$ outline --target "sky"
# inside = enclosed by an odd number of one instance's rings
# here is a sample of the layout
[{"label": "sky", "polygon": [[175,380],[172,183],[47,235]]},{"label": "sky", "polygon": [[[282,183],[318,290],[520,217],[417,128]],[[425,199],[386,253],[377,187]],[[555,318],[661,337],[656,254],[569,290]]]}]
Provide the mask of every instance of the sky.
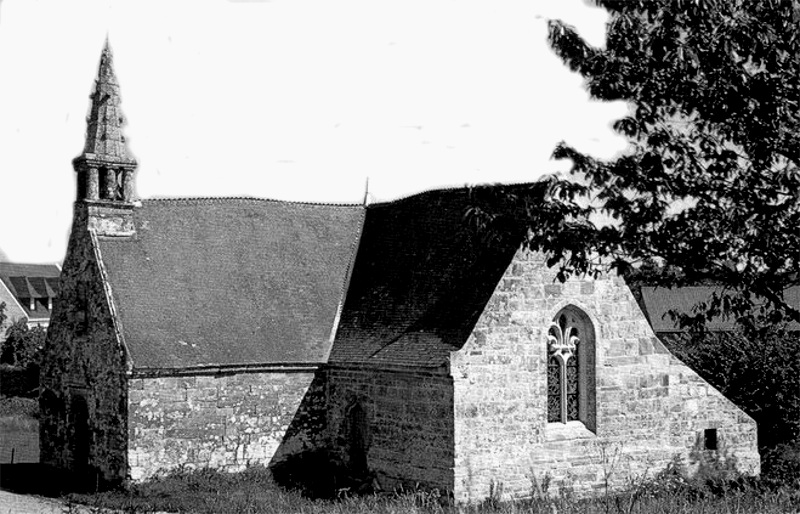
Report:
[{"label": "sky", "polygon": [[563,140],[599,158],[610,158],[625,150],[626,142],[609,127],[627,112],[625,104],[590,101],[580,76],[569,71],[546,45],[547,19],[563,19],[595,46],[603,46],[607,13],[581,0],[72,0],[0,0],[0,254],[19,262],[60,262],[65,254],[75,192],[75,175],[70,161],[82,152],[91,93],[104,40],[108,35],[120,88],[128,146],[139,163],[135,187],[139,197],[249,196],[315,202],[362,203],[368,185],[370,202],[386,201],[429,189],[471,184],[528,182],[550,173],[567,171],[570,163],[551,160],[552,149]]}]

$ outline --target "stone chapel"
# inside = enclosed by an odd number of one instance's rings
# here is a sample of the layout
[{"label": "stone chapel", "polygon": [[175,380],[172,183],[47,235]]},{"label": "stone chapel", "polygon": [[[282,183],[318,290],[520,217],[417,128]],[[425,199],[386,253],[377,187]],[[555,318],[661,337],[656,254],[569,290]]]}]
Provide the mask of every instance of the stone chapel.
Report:
[{"label": "stone chapel", "polygon": [[241,470],[255,464],[273,466],[305,452],[326,450],[356,473],[371,474],[385,490],[399,485],[440,489],[461,502],[481,501],[499,486],[512,498],[529,495],[535,482],[550,479],[551,491],[568,486],[586,495],[602,487],[612,452],[620,460],[611,479],[613,485],[665,468],[676,456],[691,464],[706,455],[726,460],[747,473],[759,473],[755,422],[675,357],[659,342],[623,280],[615,276],[558,282],[542,256],[517,247],[481,244],[462,220],[471,200],[467,188],[431,191],[399,200],[369,205],[314,204],[250,198],[194,198],[139,200],[135,197],[136,162],[126,147],[118,86],[108,46],[103,50],[92,100],[84,151],[73,161],[78,183],[71,236],[61,276],[60,295],[52,313],[41,374],[41,462],[75,473],[92,473],[104,482],[139,481],[180,466]]}]

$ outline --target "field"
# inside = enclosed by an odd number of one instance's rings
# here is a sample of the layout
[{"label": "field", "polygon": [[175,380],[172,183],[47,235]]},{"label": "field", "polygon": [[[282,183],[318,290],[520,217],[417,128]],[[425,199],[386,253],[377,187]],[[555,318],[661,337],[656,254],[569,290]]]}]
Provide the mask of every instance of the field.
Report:
[{"label": "field", "polygon": [[36,463],[39,459],[38,421],[38,405],[35,399],[16,397],[0,397],[0,464],[25,463]]}]

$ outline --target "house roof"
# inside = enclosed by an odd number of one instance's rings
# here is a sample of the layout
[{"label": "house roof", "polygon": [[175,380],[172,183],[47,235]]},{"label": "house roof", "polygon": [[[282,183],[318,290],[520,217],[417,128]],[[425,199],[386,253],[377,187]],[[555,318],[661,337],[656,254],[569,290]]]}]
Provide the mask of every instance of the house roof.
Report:
[{"label": "house roof", "polygon": [[[706,285],[669,288],[644,286],[640,287],[643,309],[654,331],[660,333],[686,331],[678,326],[677,322],[672,320],[669,311],[674,310],[680,313],[692,314],[692,308],[699,303],[710,301],[713,293],[722,293],[724,289],[720,286],[713,286]],[[706,330],[721,331],[737,330],[735,319],[718,317],[706,322]],[[792,287],[785,292],[785,299],[789,304],[800,308],[800,287]],[[794,322],[794,329],[800,329]]]},{"label": "house roof", "polygon": [[133,213],[137,234],[129,237],[98,237],[99,252],[106,272],[117,315],[134,368],[181,368],[234,365],[370,361],[419,366],[438,366],[466,340],[518,247],[518,240],[504,246],[482,242],[463,220],[471,192],[463,188],[428,192],[393,202],[370,206],[309,204],[253,199],[193,199],[144,201]]},{"label": "house roof", "polygon": [[[60,269],[56,264],[35,264],[0,262],[0,280],[15,298],[22,308],[29,319],[40,320],[50,319],[50,312],[47,308],[49,298],[56,298],[59,285]],[[34,301],[35,310],[30,309],[31,298]]]},{"label": "house roof", "polygon": [[363,222],[364,206],[321,205],[250,199],[145,200],[134,212],[136,236],[121,238],[99,238],[99,247],[127,347],[135,368],[181,368],[211,365],[238,365],[280,363],[321,363],[328,353]]},{"label": "house roof", "polygon": [[394,202],[372,206],[368,210],[361,242],[335,343],[330,358],[331,362],[344,361],[388,362],[412,366],[438,366],[446,360],[450,353],[464,344],[518,247],[519,239],[506,246],[484,243],[465,221],[465,214],[470,204],[470,191],[463,188],[427,192]]}]

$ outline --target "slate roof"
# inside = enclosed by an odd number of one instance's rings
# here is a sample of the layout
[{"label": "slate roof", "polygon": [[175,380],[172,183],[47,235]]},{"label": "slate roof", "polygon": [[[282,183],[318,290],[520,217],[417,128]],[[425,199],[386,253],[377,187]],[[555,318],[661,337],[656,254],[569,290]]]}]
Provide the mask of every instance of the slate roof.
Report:
[{"label": "slate roof", "polygon": [[338,311],[343,298],[364,217],[364,207],[294,203],[252,199],[145,200],[134,212],[136,236],[121,238],[99,238],[99,250],[107,273],[122,330],[135,368],[182,368],[213,365],[237,365],[283,363],[320,363],[327,357]]},{"label": "slate roof", "polygon": [[[672,288],[660,288],[645,286],[640,287],[643,309],[654,331],[658,333],[683,332],[667,313],[671,310],[691,314],[693,306],[700,302],[708,302],[715,291],[719,293],[723,291],[721,286],[692,286]],[[735,319],[716,318],[706,323],[706,328],[711,331],[730,331],[737,330]],[[786,299],[790,304],[800,307],[800,287],[791,287],[786,292]],[[795,322],[794,329],[800,329]]]},{"label": "slate roof", "polygon": [[439,366],[449,357],[449,353],[464,344],[518,247],[516,243],[503,248],[482,242],[465,221],[465,213],[470,204],[468,189],[451,189],[427,192],[401,200],[369,207],[355,267],[330,362],[380,362],[412,366]]},{"label": "slate roof", "polygon": [[[59,267],[53,264],[28,264],[22,263],[0,262],[0,280],[19,303],[30,320],[45,320],[50,318],[50,312],[47,308],[48,304],[48,299],[57,297],[60,273]],[[34,300],[36,310],[30,310],[30,299]]]},{"label": "slate roof", "polygon": [[373,362],[425,367],[442,365],[452,351],[463,345],[517,249],[517,242],[501,247],[481,241],[464,220],[470,201],[468,188],[427,192],[397,201],[369,206],[308,204],[254,199],[178,199],[145,201],[133,211],[136,235],[129,237],[101,237],[97,240],[116,310],[134,368],[188,368],[210,366],[280,364],[314,364],[326,362]]}]

